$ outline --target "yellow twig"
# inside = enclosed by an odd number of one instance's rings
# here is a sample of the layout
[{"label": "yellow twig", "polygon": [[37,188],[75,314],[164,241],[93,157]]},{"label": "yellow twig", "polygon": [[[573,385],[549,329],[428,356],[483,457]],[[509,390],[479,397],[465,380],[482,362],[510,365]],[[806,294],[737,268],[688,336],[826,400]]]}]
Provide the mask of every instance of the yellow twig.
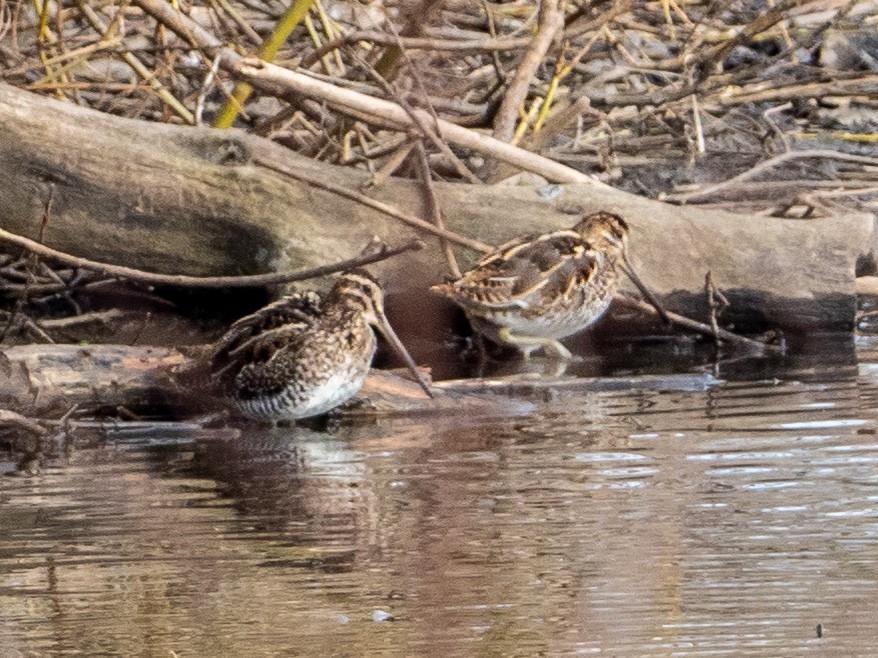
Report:
[{"label": "yellow twig", "polygon": [[[274,60],[280,48],[295,28],[305,17],[314,0],[293,0],[279,20],[273,32],[264,42],[259,55],[262,60],[269,62]],[[214,122],[214,127],[221,128],[228,128],[232,126],[240,110],[252,91],[252,87],[245,83],[238,83],[235,88],[231,97],[222,108]]]},{"label": "yellow twig", "polygon": [[534,99],[527,113],[523,113],[520,121],[517,126],[511,143],[516,146],[523,137],[529,126],[533,125],[538,114],[545,103],[545,98],[538,97]]},{"label": "yellow twig", "polygon": [[568,74],[570,69],[566,66],[566,54],[569,44],[565,41],[562,46],[558,57],[555,63],[553,75],[548,88],[545,98],[533,127],[533,131],[535,134],[539,132],[547,117],[561,80]]},{"label": "yellow twig", "polygon": [[[33,0],[34,7],[39,16],[39,22],[37,42],[38,48],[38,56],[46,72],[45,78],[48,82],[53,83],[59,82],[57,75],[49,62],[50,58],[47,52],[47,48],[52,38],[52,33],[48,26],[48,14],[49,0],[43,0],[42,4],[37,0]],[[60,90],[55,88],[56,96],[63,99],[63,95]]]},{"label": "yellow twig", "polygon": [[664,17],[669,29],[669,35],[672,40],[676,40],[676,33],[674,24],[671,16],[670,9],[670,0],[661,0],[661,4]]},{"label": "yellow twig", "polygon": [[[320,49],[322,45],[321,39],[310,16],[306,15],[304,18],[304,23],[307,31],[314,45],[316,50]],[[325,73],[330,76],[334,75],[330,63],[330,59],[328,54],[321,56],[320,61]]]},{"label": "yellow twig", "polygon": [[[339,31],[336,27],[335,23],[326,13],[321,1],[315,0],[315,7],[328,40],[333,40],[339,35]],[[346,72],[346,68],[342,59],[340,49],[334,49],[332,52],[336,65],[338,75],[344,76]]]},{"label": "yellow twig", "polygon": [[874,133],[854,133],[843,131],[835,131],[831,134],[837,138],[846,141],[861,143],[878,143],[878,134]]}]

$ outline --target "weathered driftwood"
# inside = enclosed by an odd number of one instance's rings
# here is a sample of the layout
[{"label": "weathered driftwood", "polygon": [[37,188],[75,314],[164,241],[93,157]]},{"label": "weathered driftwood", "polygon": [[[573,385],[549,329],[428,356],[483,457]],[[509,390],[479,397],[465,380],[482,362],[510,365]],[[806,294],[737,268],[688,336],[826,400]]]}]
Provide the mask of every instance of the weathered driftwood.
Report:
[{"label": "weathered driftwood", "polygon": [[[36,239],[45,201],[52,196],[51,217],[43,239],[47,245],[81,256],[158,272],[203,275],[239,274],[298,269],[325,264],[357,253],[372,236],[411,237],[414,231],[370,207],[256,165],[257,161],[302,172],[308,177],[358,191],[417,216],[426,217],[423,191],[417,182],[393,178],[372,189],[366,172],[310,161],[264,139],[234,131],[177,127],[114,117],[0,85],[0,176],[0,227]],[[723,318],[739,325],[754,321],[791,330],[851,329],[855,310],[854,269],[874,262],[876,232],[872,216],[849,216],[807,221],[744,216],[713,210],[672,206],[606,188],[582,184],[493,186],[436,183],[448,229],[493,245],[522,233],[570,227],[581,213],[603,208],[621,213],[632,224],[632,256],[643,277],[669,309],[705,318],[703,283],[707,270],[734,305]],[[407,293],[406,303],[417,301],[421,319],[426,315],[425,300],[442,305],[423,291],[441,278],[444,267],[436,239],[419,232],[431,248],[393,260],[379,269],[393,292]],[[471,252],[464,254],[464,265],[478,255]]]},{"label": "weathered driftwood", "polygon": [[[60,416],[75,405],[84,411],[122,407],[131,410],[159,411],[173,409],[184,415],[192,415],[218,405],[199,397],[198,393],[180,385],[173,374],[186,368],[190,358],[173,348],[112,345],[58,345],[20,345],[0,351],[0,411],[4,406],[34,416]],[[462,413],[528,413],[547,391],[666,390],[701,390],[717,382],[708,375],[681,375],[596,378],[510,376],[481,380],[458,380],[439,382],[433,386],[434,398],[428,398],[415,382],[391,371],[373,370],[357,398],[340,412],[352,415],[427,412]]]},{"label": "weathered driftwood", "polygon": [[174,349],[109,345],[88,346],[58,344],[54,345],[29,345],[6,348],[0,352],[0,406],[35,415],[53,415],[66,412],[75,405],[92,409],[124,406],[134,408],[159,408],[182,399],[183,392],[170,375],[173,369],[184,364],[186,357]]}]

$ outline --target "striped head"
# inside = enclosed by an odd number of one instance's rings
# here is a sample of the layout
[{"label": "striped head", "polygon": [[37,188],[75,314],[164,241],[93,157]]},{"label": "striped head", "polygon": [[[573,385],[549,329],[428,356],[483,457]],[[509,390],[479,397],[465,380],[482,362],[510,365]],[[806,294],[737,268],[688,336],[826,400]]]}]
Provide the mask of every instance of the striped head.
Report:
[{"label": "striped head", "polygon": [[627,224],[622,218],[615,214],[604,211],[600,211],[586,216],[574,226],[573,230],[580,234],[592,247],[610,256],[620,257],[624,254],[627,244],[629,229]]},{"label": "striped head", "polygon": [[327,297],[326,305],[360,314],[369,325],[378,330],[404,361],[417,380],[422,389],[432,398],[432,394],[426,381],[418,370],[414,361],[396,334],[385,315],[383,290],[374,277],[361,268],[344,272],[335,284]]},{"label": "striped head", "polygon": [[365,318],[370,325],[377,327],[384,316],[384,300],[383,291],[380,285],[372,276],[362,269],[355,269],[343,273],[333,287],[328,296],[326,303],[335,308],[341,308],[354,312],[364,314]]}]

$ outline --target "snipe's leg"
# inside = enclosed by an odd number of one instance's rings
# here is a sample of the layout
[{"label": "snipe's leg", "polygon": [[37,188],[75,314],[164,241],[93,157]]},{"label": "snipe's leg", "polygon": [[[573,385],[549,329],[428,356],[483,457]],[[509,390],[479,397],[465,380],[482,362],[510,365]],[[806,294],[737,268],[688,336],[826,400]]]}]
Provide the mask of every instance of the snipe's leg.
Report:
[{"label": "snipe's leg", "polygon": [[500,342],[517,347],[523,354],[525,359],[530,358],[530,353],[537,349],[542,348],[552,353],[560,359],[565,360],[572,360],[574,355],[556,339],[527,336],[519,336],[511,333],[509,328],[505,327],[498,330],[498,338]]}]

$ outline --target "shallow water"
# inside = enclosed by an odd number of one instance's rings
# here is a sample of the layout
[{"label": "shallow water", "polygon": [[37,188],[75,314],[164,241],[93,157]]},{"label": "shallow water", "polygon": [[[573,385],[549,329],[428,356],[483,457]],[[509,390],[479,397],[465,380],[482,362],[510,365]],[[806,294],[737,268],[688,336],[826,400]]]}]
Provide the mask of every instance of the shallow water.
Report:
[{"label": "shallow water", "polygon": [[878,354],[864,341],[858,366],[850,352],[758,365],[720,372],[733,380],[705,391],[576,393],[540,401],[533,416],[426,416],[342,424],[328,432],[305,428],[247,429],[241,439],[219,432],[131,431],[87,441],[34,477],[0,477],[0,656],[87,655],[197,656],[536,656],[876,656],[878,651],[878,438],[875,421],[878,396]]}]

